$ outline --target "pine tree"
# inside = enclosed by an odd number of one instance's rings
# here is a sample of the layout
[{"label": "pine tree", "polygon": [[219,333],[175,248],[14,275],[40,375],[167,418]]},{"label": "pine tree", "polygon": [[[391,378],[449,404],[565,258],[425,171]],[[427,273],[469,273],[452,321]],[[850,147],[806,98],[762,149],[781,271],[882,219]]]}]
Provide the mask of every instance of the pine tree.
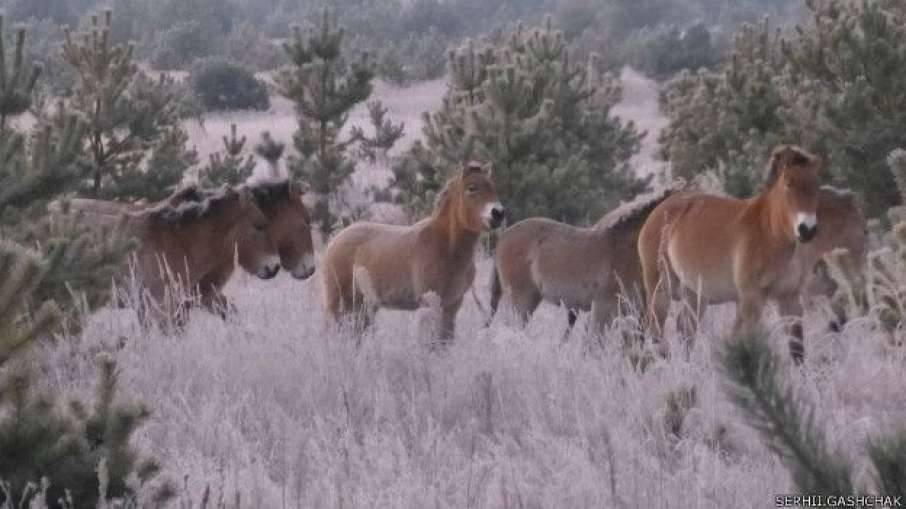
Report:
[{"label": "pine tree", "polygon": [[757,190],[762,180],[761,170],[768,161],[764,158],[777,143],[794,143],[787,132],[781,82],[776,78],[784,66],[780,48],[780,33],[766,19],[759,25],[744,25],[734,36],[732,53],[722,69],[682,73],[668,83],[661,95],[660,104],[670,121],[659,137],[662,157],[670,163],[674,177],[691,180],[705,171],[715,172],[729,194],[742,197],[750,196]]},{"label": "pine tree", "polygon": [[285,148],[285,144],[274,140],[268,131],[264,131],[261,136],[261,140],[254,148],[255,153],[260,157],[264,159],[268,164],[271,178],[278,179],[285,177],[284,173],[280,171],[279,162],[284,154]]},{"label": "pine tree", "polygon": [[29,251],[17,244],[4,240],[0,240],[0,283],[0,366],[10,359],[14,353],[27,345],[36,338],[48,334],[58,322],[59,312],[53,302],[43,302],[37,311],[26,317],[22,305],[23,299],[36,290],[47,270],[46,265],[37,253]]},{"label": "pine tree", "polygon": [[906,144],[906,92],[901,85],[906,79],[906,11],[895,3],[869,1],[807,0],[810,20],[789,33],[770,30],[767,21],[760,28],[745,26],[736,34],[732,56],[718,70],[682,75],[666,87],[661,103],[670,123],[661,135],[662,153],[678,176],[686,177],[713,170],[721,175],[729,192],[739,195],[751,194],[764,162],[758,154],[770,153],[766,148],[780,142],[804,145],[825,158],[830,180],[862,193],[868,216],[877,217],[901,201],[886,165],[886,156],[895,148]]},{"label": "pine tree", "polygon": [[497,188],[515,219],[537,214],[575,223],[592,221],[620,200],[644,189],[646,182],[636,179],[628,165],[628,159],[639,150],[641,136],[631,122],[625,124],[610,113],[621,95],[621,89],[615,77],[598,75],[596,56],[585,64],[575,64],[570,57],[570,51],[561,33],[553,29],[549,17],[544,28],[527,31],[520,25],[512,33],[486,44],[471,42],[449,54],[450,86],[439,111],[424,115],[424,145],[417,145],[394,167],[395,177],[392,185],[398,190],[398,199],[411,206],[426,205],[440,188],[451,170],[470,158],[491,162]]},{"label": "pine tree", "polygon": [[[20,132],[8,126],[0,135],[0,238],[34,248],[41,253],[44,265],[43,274],[33,292],[34,300],[28,303],[37,309],[42,301],[53,299],[64,309],[66,318],[77,318],[80,310],[96,308],[110,297],[112,278],[132,245],[119,230],[94,229],[76,217],[50,217],[47,213],[48,202],[75,188],[84,176],[82,143],[84,132],[84,125],[60,103],[52,112],[39,111],[37,122],[30,133]],[[32,106],[31,96],[22,93],[19,108],[6,110],[12,119]],[[16,53],[21,53],[25,35],[18,35]],[[69,324],[75,328],[78,323],[70,319]],[[10,76],[8,72],[0,71],[2,75]]]},{"label": "pine tree", "polygon": [[886,159],[891,150],[906,145],[906,90],[901,86],[906,78],[906,14],[902,7],[884,8],[878,1],[847,2],[806,0],[813,17],[810,28],[797,32],[786,41],[783,48],[793,82],[806,82],[797,99],[803,106],[796,109],[796,113],[807,120],[816,119],[812,142],[831,162],[830,168],[835,179],[861,192],[869,215],[876,218],[891,206],[902,203],[888,169]]},{"label": "pine tree", "polygon": [[223,136],[222,140],[224,147],[222,151],[209,156],[209,161],[207,166],[200,170],[201,184],[208,187],[214,187],[224,183],[235,185],[243,183],[251,176],[254,171],[256,163],[253,155],[249,154],[244,155],[245,146],[247,141],[246,136],[238,137],[236,124],[231,124],[230,131],[230,136]]},{"label": "pine tree", "polygon": [[[98,468],[103,465],[106,487],[104,498],[127,498],[135,495],[125,480],[134,473],[142,485],[152,481],[161,469],[154,461],[139,459],[129,442],[133,433],[148,416],[147,409],[115,404],[116,366],[111,359],[101,359],[97,404],[90,413],[74,402],[65,413],[59,401],[49,395],[36,393],[34,380],[23,363],[9,361],[35,340],[49,336],[65,316],[54,302],[71,302],[75,297],[92,307],[109,295],[112,271],[126,250],[118,235],[91,231],[72,218],[53,219],[46,216],[47,202],[73,186],[81,179],[82,125],[62,107],[54,115],[39,114],[37,125],[29,136],[7,126],[0,133],[0,481],[0,505],[60,504],[63,500],[76,507],[95,506],[100,494]],[[33,82],[22,90],[6,68],[6,52],[0,47],[0,80],[3,84],[3,111],[9,118],[21,114],[31,106]],[[161,504],[173,496],[172,488],[165,482],[151,488],[153,502]],[[21,56],[25,37],[22,31],[17,36],[14,75],[24,66]],[[35,245],[34,251],[22,245]]]},{"label": "pine tree", "polygon": [[389,110],[378,100],[367,103],[369,118],[374,135],[370,137],[366,135],[363,129],[358,126],[353,126],[351,138],[358,143],[358,151],[361,157],[373,163],[380,158],[386,158],[389,152],[404,134],[405,123],[395,124],[386,117]]},{"label": "pine tree", "polygon": [[873,492],[894,496],[906,494],[906,429],[900,429],[890,436],[874,438],[869,443],[866,451],[874,471],[874,486],[866,487],[856,485],[854,473],[857,468],[831,447],[813,404],[783,376],[781,358],[773,352],[764,336],[758,334],[731,338],[726,343],[718,359],[726,384],[725,388],[728,395],[742,413],[746,422],[758,432],[766,446],[780,459],[790,472],[797,492],[804,493],[842,494]]},{"label": "pine tree", "polygon": [[[7,120],[11,117],[17,116],[27,111],[31,103],[32,93],[42,69],[36,65],[30,69],[24,69],[24,55],[26,31],[20,28],[16,33],[12,64],[8,69],[7,56],[4,39],[0,38],[0,135],[5,134]],[[0,35],[3,31],[4,17],[0,14]]]},{"label": "pine tree", "polygon": [[[11,370],[0,379],[0,475],[4,485],[0,493],[0,504],[13,503],[31,507],[31,503],[44,503],[57,507],[58,501],[67,501],[67,507],[96,507],[99,499],[131,501],[134,505],[137,494],[132,484],[126,482],[132,474],[138,479],[141,491],[150,493],[151,502],[160,507],[173,497],[175,492],[171,483],[165,479],[157,481],[161,468],[154,459],[140,457],[130,442],[135,432],[149,417],[149,411],[141,405],[127,405],[116,402],[117,378],[116,363],[108,356],[102,354],[99,358],[99,374],[94,406],[89,411],[80,401],[71,401],[65,410],[59,399],[35,389],[34,377],[24,368]],[[36,487],[38,482],[44,482],[43,490]]]},{"label": "pine tree", "polygon": [[292,63],[277,76],[281,94],[294,102],[299,128],[293,137],[295,153],[289,157],[288,166],[291,174],[309,183],[316,200],[312,213],[323,234],[329,234],[339,219],[337,210],[332,210],[331,202],[355,170],[355,163],[345,154],[352,140],[342,140],[340,136],[351,108],[370,97],[372,90],[373,73],[366,54],[349,64],[342,51],[345,30],[336,27],[325,8],[319,27],[305,38],[300,27],[295,27],[291,42],[285,43],[284,48]]},{"label": "pine tree", "polygon": [[[63,48],[64,61],[76,71],[77,79],[69,105],[87,121],[87,142],[90,183],[85,190],[93,196],[130,199],[146,198],[152,200],[163,198],[177,186],[185,169],[194,163],[193,152],[184,148],[187,137],[179,124],[180,103],[173,94],[172,83],[162,76],[157,82],[141,73],[133,59],[133,46],[110,44],[112,13],[108,10],[100,16],[92,16],[91,30],[77,36],[67,31]],[[148,152],[162,155],[164,162],[159,159],[144,160]]]}]

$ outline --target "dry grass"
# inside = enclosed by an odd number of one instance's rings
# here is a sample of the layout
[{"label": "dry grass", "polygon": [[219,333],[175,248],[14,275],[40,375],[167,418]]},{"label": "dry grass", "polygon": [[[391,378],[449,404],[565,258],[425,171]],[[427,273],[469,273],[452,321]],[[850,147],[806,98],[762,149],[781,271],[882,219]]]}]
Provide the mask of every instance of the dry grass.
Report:
[{"label": "dry grass", "polygon": [[[173,479],[188,476],[187,498],[198,499],[207,485],[231,500],[238,491],[246,507],[767,507],[775,493],[791,492],[789,477],[738,418],[721,392],[712,355],[732,317],[727,307],[710,311],[690,356],[657,362],[643,373],[635,372],[619,349],[619,330],[608,331],[603,352],[586,354],[583,317],[568,344],[560,346],[566,313],[544,306],[525,330],[515,329],[503,315],[488,329],[482,327],[484,317],[469,297],[459,317],[457,340],[446,354],[430,353],[423,345],[421,313],[381,312],[375,331],[358,351],[350,334],[325,332],[318,280],[301,283],[282,276],[270,284],[241,276],[227,287],[240,312],[227,323],[199,311],[184,334],[168,337],[139,330],[130,310],[104,310],[93,317],[82,337],[68,338],[39,352],[50,386],[76,394],[89,394],[94,376],[94,356],[99,351],[115,351],[125,396],[144,400],[155,412],[139,437],[141,449],[159,456]],[[859,451],[867,436],[906,416],[906,380],[902,377],[903,355],[888,353],[865,321],[855,321],[841,334],[822,333],[822,316],[809,319],[809,358],[802,372],[790,366],[790,374],[818,403],[831,436],[844,451]],[[694,406],[678,417],[669,395],[694,386]],[[486,302],[489,259],[481,260],[477,294]],[[785,340],[775,331],[775,348],[784,349]]]},{"label": "dry grass", "polygon": [[[122,372],[122,395],[145,401],[155,413],[138,437],[140,448],[161,458],[169,477],[187,481],[181,504],[198,504],[207,486],[231,508],[238,495],[243,507],[357,507],[420,508],[577,507],[750,508],[771,506],[775,494],[792,491],[788,475],[739,418],[723,394],[712,357],[732,319],[732,307],[717,307],[708,312],[690,355],[657,362],[641,374],[633,369],[620,349],[621,328],[632,328],[632,320],[621,321],[603,338],[604,350],[587,354],[583,317],[567,345],[559,343],[565,324],[565,311],[544,305],[526,329],[514,328],[503,315],[485,329],[483,315],[470,296],[459,316],[456,341],[444,355],[424,349],[424,313],[381,312],[375,330],[357,351],[351,334],[325,331],[319,278],[301,283],[283,275],[268,283],[240,275],[226,289],[240,311],[227,322],[198,311],[183,334],[169,337],[140,331],[130,310],[105,309],[92,317],[83,333],[37,350],[49,386],[77,395],[89,395],[95,375],[93,358],[98,351],[113,351]],[[805,368],[787,373],[816,400],[833,442],[849,456],[861,449],[867,437],[906,417],[906,378],[902,377],[903,351],[888,352],[868,319],[853,320],[841,334],[824,333],[825,316],[816,313],[807,317],[808,355]],[[285,105],[276,102],[277,113],[256,116],[226,115],[208,118],[206,133],[192,132],[197,144],[216,143],[231,122],[239,122],[244,133],[267,129],[286,141],[293,127]],[[439,98],[440,82],[414,91],[386,91],[382,94],[394,115],[406,119],[410,137],[418,131],[417,114]],[[644,94],[629,93],[620,111],[641,114],[647,127],[659,125],[650,111],[650,90]],[[487,303],[490,261],[482,255],[476,287],[479,298]],[[786,351],[776,315],[766,317],[776,349]],[[694,386],[694,398],[682,397]],[[859,464],[860,477],[869,473]]]}]

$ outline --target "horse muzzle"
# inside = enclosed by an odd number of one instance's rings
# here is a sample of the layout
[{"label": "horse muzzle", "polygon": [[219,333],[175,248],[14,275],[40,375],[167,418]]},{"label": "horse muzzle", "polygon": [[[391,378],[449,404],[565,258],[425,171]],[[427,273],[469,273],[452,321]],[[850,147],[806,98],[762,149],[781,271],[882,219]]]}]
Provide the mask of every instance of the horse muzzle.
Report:
[{"label": "horse muzzle", "polygon": [[311,254],[306,254],[299,263],[295,264],[295,268],[291,272],[292,277],[299,280],[305,280],[312,276],[316,270],[314,258]]},{"label": "horse muzzle", "polygon": [[811,241],[817,234],[818,229],[817,218],[815,214],[797,213],[795,220],[795,228],[797,239],[801,242],[805,243]]},{"label": "horse muzzle", "polygon": [[264,280],[268,280],[273,278],[279,273],[280,269],[280,263],[267,263],[258,270],[256,274],[258,278]]},{"label": "horse muzzle", "polygon": [[506,218],[506,209],[498,202],[490,204],[486,207],[486,212],[484,215],[487,226],[491,229],[496,229],[502,225]]},{"label": "horse muzzle", "polygon": [[810,226],[800,223],[797,228],[797,238],[800,242],[805,243],[809,242],[814,239],[817,234],[818,230],[818,225]]}]

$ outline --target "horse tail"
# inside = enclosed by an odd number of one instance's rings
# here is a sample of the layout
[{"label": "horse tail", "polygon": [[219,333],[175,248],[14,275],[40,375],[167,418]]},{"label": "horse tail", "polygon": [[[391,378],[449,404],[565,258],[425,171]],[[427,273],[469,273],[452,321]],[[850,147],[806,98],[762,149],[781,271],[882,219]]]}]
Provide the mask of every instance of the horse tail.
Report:
[{"label": "horse tail", "polygon": [[496,313],[502,293],[502,288],[496,262],[492,264],[491,280],[490,284],[491,288],[490,307],[490,311],[488,319],[488,326]]}]

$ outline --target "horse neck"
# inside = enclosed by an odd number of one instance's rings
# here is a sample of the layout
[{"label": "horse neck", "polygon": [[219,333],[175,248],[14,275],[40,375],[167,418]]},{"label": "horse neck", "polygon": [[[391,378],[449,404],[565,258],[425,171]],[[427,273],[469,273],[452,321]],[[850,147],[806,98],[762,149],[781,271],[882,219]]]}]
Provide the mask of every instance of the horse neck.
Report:
[{"label": "horse neck", "polygon": [[773,193],[778,192],[776,186],[751,199],[748,205],[750,211],[754,213],[758,219],[755,221],[761,230],[762,234],[769,240],[776,244],[782,245],[795,246],[796,242],[787,235],[785,223],[789,221],[787,213],[781,205],[773,199]]},{"label": "horse neck", "polygon": [[442,245],[445,249],[445,255],[452,258],[472,255],[480,237],[480,233],[469,230],[456,213],[455,207],[452,199],[448,199],[435,214],[431,221],[430,225],[440,236]]}]

